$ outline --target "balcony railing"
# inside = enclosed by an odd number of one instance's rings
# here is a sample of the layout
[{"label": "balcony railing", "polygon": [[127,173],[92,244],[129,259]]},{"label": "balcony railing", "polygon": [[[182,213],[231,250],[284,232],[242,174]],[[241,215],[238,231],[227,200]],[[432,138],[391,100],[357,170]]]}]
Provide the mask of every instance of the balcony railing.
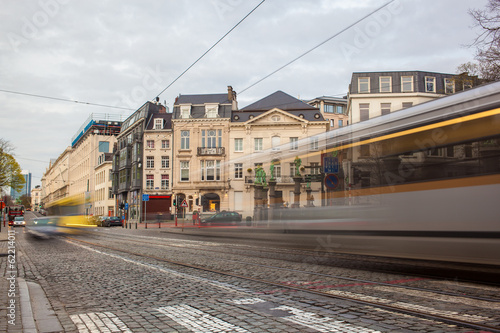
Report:
[{"label": "balcony railing", "polygon": [[[276,177],[275,176],[274,181],[279,184],[293,184],[294,182],[293,177],[289,176],[282,176],[280,177]],[[245,184],[254,184],[255,182],[255,176],[245,176]],[[271,179],[268,177],[266,177],[266,182],[269,182]]]},{"label": "balcony railing", "polygon": [[200,156],[209,156],[224,155],[225,153],[225,147],[206,148],[198,147],[197,150],[197,155]]}]

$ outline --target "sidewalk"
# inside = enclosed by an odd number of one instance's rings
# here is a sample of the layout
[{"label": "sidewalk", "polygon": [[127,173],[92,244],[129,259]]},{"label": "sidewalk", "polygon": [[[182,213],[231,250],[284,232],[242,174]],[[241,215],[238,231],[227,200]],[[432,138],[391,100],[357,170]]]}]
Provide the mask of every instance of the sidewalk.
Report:
[{"label": "sidewalk", "polygon": [[4,227],[1,221],[0,242],[0,271],[1,275],[0,282],[0,331],[11,333],[63,332],[63,329],[40,285],[34,282],[26,281],[23,276],[20,276],[19,262],[20,258],[17,244],[18,230],[12,227]]}]

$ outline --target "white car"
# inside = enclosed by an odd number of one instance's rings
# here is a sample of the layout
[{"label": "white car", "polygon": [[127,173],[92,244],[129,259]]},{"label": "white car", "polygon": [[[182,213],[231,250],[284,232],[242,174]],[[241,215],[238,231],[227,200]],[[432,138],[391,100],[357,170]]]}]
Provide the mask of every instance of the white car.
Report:
[{"label": "white car", "polygon": [[24,219],[24,217],[15,217],[14,220],[13,225],[14,227],[19,226],[25,227],[26,223]]}]

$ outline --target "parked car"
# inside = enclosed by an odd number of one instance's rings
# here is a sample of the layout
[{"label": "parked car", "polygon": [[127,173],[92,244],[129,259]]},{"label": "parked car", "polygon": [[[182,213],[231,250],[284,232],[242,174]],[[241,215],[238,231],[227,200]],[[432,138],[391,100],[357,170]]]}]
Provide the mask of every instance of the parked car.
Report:
[{"label": "parked car", "polygon": [[114,216],[112,217],[110,217],[103,220],[101,224],[104,227],[118,226],[122,226],[123,222],[121,218],[122,217]]},{"label": "parked car", "polygon": [[[13,221],[13,222],[12,226],[17,227],[15,226],[20,226],[25,227],[26,225],[26,221],[25,223],[24,217],[15,217]],[[11,225],[10,222],[9,225]]]},{"label": "parked car", "polygon": [[223,211],[218,213],[217,213],[207,218],[202,219],[201,224],[210,225],[226,225],[237,224],[241,223],[242,219],[242,215],[236,212],[232,211]]}]

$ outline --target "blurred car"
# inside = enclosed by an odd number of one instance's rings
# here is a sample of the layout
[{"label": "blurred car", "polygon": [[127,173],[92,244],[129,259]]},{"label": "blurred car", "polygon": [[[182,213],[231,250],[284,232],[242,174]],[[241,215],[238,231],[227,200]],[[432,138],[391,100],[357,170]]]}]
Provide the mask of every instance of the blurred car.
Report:
[{"label": "blurred car", "polygon": [[242,219],[242,215],[236,212],[232,211],[224,211],[217,213],[207,218],[205,218],[201,220],[201,224],[210,225],[218,224],[221,225],[225,225],[236,224],[241,223]]},{"label": "blurred car", "polygon": [[58,234],[57,225],[57,221],[58,221],[57,217],[40,217],[33,220],[33,222],[27,225],[28,231],[31,235],[37,238],[49,238]]},{"label": "blurred car", "polygon": [[13,226],[14,225],[14,221],[13,220],[9,220],[8,222],[8,226]]},{"label": "blurred car", "polygon": [[[26,221],[25,223],[24,217],[15,217],[13,221],[13,222],[12,226],[17,227],[15,226],[20,226],[25,227],[26,225]],[[9,225],[11,225],[10,223],[9,221]]]},{"label": "blurred car", "polygon": [[105,219],[101,222],[101,225],[104,227],[118,226],[122,226],[122,220],[121,218],[117,216],[113,216]]}]

